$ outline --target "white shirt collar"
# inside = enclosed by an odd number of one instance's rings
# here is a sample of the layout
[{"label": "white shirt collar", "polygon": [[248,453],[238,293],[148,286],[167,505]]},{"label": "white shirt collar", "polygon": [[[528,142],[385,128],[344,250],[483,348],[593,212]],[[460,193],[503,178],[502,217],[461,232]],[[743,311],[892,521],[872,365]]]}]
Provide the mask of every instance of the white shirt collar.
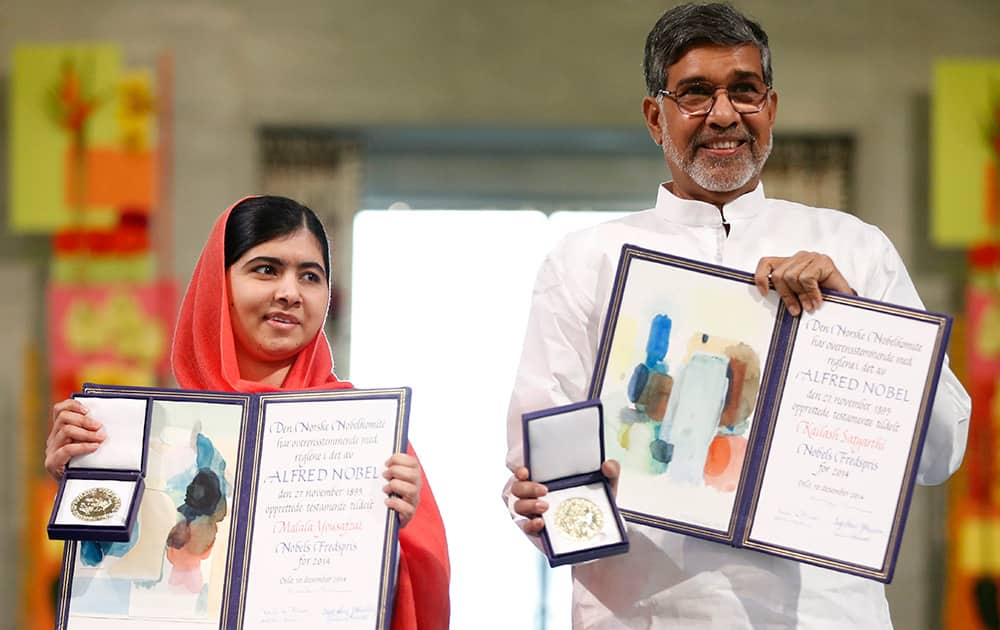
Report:
[{"label": "white shirt collar", "polygon": [[[705,202],[679,198],[669,191],[664,184],[659,185],[655,210],[657,215],[668,221],[691,226],[718,226],[722,223],[719,210],[715,205]],[[723,206],[723,213],[727,222],[748,219],[759,213],[764,206],[765,199],[763,185],[760,181],[756,188]]]}]

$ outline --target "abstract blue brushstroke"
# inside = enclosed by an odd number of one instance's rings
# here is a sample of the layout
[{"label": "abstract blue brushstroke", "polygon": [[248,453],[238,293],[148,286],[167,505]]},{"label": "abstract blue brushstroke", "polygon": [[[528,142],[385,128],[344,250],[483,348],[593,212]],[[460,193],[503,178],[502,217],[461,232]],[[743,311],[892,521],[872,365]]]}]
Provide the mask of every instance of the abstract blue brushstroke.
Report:
[{"label": "abstract blue brushstroke", "polygon": [[83,565],[90,567],[96,566],[100,564],[106,556],[122,557],[134,547],[138,540],[140,528],[139,523],[139,518],[137,517],[132,529],[129,542],[115,542],[81,541],[80,546],[80,558]]}]

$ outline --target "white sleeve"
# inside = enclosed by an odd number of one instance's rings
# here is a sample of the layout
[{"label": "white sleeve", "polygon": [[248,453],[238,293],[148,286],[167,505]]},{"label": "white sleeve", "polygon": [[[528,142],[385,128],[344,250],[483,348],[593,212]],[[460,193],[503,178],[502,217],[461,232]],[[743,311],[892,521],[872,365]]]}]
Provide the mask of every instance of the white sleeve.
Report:
[{"label": "white sleeve", "polygon": [[[918,470],[917,483],[924,485],[936,485],[944,482],[961,464],[966,446],[971,408],[971,398],[952,371],[946,356],[941,372]],[[924,309],[923,305],[899,255],[887,237],[879,231],[884,244],[884,250],[859,292],[862,296],[907,306]]]},{"label": "white sleeve", "polygon": [[[596,349],[596,337],[590,332],[596,330],[597,322],[591,321],[592,304],[587,304],[588,296],[563,273],[564,266],[558,253],[553,253],[546,258],[536,278],[522,352],[508,412],[507,427],[508,452],[506,462],[512,472],[524,462],[521,417],[523,413],[586,400]],[[511,487],[513,480],[512,476],[503,490],[503,498],[516,522],[524,519],[514,513]]]}]

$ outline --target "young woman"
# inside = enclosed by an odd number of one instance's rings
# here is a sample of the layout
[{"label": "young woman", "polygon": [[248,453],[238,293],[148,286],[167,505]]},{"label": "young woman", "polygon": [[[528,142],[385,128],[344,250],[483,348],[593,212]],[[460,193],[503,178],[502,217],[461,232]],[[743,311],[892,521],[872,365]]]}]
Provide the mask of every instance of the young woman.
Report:
[{"label": "young woman", "polygon": [[[352,384],[337,380],[323,327],[330,299],[329,246],[322,224],[310,209],[287,198],[268,196],[244,198],[226,211],[216,223],[198,261],[180,311],[171,356],[175,379],[185,389],[254,393],[267,391],[352,388]],[[393,630],[435,630],[449,626],[449,564],[443,524],[427,480],[411,447],[407,453],[395,453],[386,463],[386,505],[398,513],[402,529],[399,536],[400,557],[392,623]],[[81,404],[71,399],[55,404],[53,425],[46,446],[46,470],[59,479],[70,457],[94,451],[105,437],[99,424]]]}]

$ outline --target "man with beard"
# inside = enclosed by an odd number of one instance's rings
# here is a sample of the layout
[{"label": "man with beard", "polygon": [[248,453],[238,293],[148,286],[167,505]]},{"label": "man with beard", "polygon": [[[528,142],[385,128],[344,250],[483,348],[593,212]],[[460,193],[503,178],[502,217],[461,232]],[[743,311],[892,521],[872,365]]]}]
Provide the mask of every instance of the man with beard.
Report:
[{"label": "man with beard", "polygon": [[[759,176],[771,149],[778,97],[774,90],[767,36],[758,24],[726,5],[690,3],[667,11],[649,33],[645,53],[645,75],[648,92],[641,105],[652,140],[661,145],[673,180],[658,187],[656,207],[567,236],[547,257],[537,277],[523,350],[508,417],[508,466],[514,473],[503,494],[517,522],[528,535],[536,538],[544,524],[541,516],[548,508],[545,486],[531,481],[523,459],[521,413],[585,400],[621,248],[624,243],[753,272],[760,293],[767,294],[769,279],[792,315],[814,311],[822,300],[821,288],[917,307],[922,305],[896,249],[879,229],[841,212],[766,198]],[[629,522],[630,552],[574,566],[574,628],[891,628],[891,623],[882,583]],[[943,369],[916,478],[920,484],[940,484],[958,467],[964,453],[970,409],[969,397],[948,368]],[[602,470],[614,486],[620,470],[617,462],[606,461]]]}]

